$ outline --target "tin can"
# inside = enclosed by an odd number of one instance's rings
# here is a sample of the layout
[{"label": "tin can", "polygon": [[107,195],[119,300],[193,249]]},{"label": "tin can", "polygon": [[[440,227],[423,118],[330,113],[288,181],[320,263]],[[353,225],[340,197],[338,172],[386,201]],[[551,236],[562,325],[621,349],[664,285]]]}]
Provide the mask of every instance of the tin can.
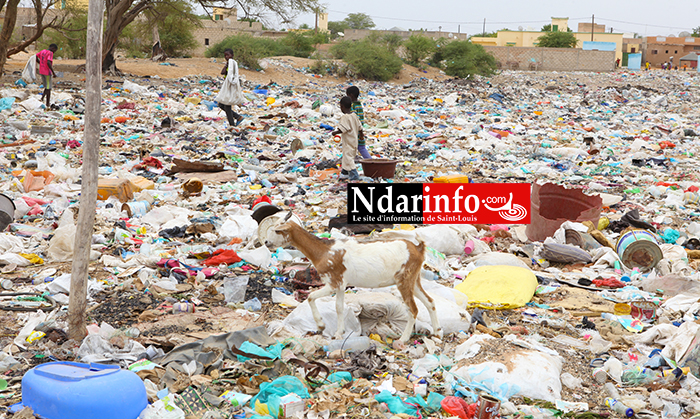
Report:
[{"label": "tin can", "polygon": [[478,404],[478,410],[477,419],[491,419],[495,418],[499,416],[500,406],[501,403],[499,399],[484,393],[479,395]]},{"label": "tin can", "polygon": [[593,376],[597,383],[602,384],[604,384],[607,380],[607,372],[602,368],[597,368],[592,372]]},{"label": "tin can", "polygon": [[151,210],[151,204],[147,201],[143,200],[141,201],[133,201],[122,204],[122,211],[126,211],[129,218],[136,217],[141,217]]},{"label": "tin can", "polygon": [[644,230],[629,230],[620,236],[616,244],[616,251],[620,257],[624,265],[630,268],[638,268],[643,272],[648,271],[654,268],[662,258],[663,254],[659,246],[657,238],[654,234]]},{"label": "tin can", "polygon": [[172,312],[173,314],[184,313],[192,313],[196,310],[194,304],[188,303],[174,303],[173,306]]},{"label": "tin can", "polygon": [[632,301],[630,304],[630,313],[631,317],[645,321],[653,321],[656,317],[656,306],[653,302],[641,300],[637,301]]},{"label": "tin can", "polygon": [[0,286],[2,286],[2,288],[6,290],[10,290],[12,289],[14,285],[12,281],[9,279],[5,279],[0,282]]}]

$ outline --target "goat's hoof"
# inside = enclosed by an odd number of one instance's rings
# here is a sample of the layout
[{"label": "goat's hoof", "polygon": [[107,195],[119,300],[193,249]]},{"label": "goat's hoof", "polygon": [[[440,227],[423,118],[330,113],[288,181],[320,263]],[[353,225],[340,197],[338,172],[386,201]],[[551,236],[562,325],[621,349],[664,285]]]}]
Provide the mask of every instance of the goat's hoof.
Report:
[{"label": "goat's hoof", "polygon": [[444,336],[444,332],[442,328],[439,328],[433,335],[436,337],[440,339],[443,339]]}]

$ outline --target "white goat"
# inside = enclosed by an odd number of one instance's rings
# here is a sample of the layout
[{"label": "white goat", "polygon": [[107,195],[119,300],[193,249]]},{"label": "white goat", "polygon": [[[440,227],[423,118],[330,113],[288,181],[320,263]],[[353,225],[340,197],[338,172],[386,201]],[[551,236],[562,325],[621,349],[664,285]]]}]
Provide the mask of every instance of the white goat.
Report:
[{"label": "white goat", "polygon": [[439,325],[433,300],[423,289],[420,282],[420,272],[424,259],[425,246],[421,241],[418,245],[406,240],[400,240],[360,243],[353,239],[345,241],[326,240],[316,237],[294,222],[285,222],[289,216],[281,224],[270,229],[266,242],[276,247],[290,244],[299,250],[312,262],[325,286],[309,294],[308,301],[318,328],[322,331],[325,327],[314,300],[336,293],[336,308],[338,323],[335,338],[341,338],[344,333],[344,296],[346,287],[377,288],[396,285],[411,315],[399,341],[405,342],[410,338],[418,311],[414,298],[417,297],[427,308],[430,316],[433,333],[442,336],[442,330]]}]

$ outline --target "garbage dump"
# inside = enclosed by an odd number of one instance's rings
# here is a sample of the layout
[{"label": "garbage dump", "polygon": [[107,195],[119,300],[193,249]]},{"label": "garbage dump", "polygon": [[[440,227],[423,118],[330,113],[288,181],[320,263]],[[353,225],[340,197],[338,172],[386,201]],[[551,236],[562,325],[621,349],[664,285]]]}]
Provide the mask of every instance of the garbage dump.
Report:
[{"label": "garbage dump", "polygon": [[[700,159],[700,78],[689,72],[550,73],[505,71],[493,77],[462,80],[425,76],[402,82],[379,83],[312,75],[272,58],[266,66],[305,80],[294,84],[257,82],[244,70],[242,122],[232,128],[214,102],[221,80],[193,75],[169,79],[129,77],[104,80],[97,210],[88,281],[87,335],[80,341],[69,340],[67,316],[77,211],[80,204],[84,98],[79,82],[56,85],[53,110],[38,102],[39,86],[7,83],[1,88],[0,159],[0,287],[0,403],[5,418],[222,418],[449,417],[489,419],[496,417],[578,417],[688,418],[700,414],[700,208]],[[345,179],[341,179],[341,147],[333,135],[342,115],[338,102],[349,85],[358,86],[364,111],[363,129],[370,158],[357,165],[361,182],[532,183],[531,224],[471,225],[348,224]],[[419,302],[410,339],[398,339],[413,317],[398,286],[347,288],[343,299],[328,294],[310,303],[309,296],[328,280],[300,246],[274,246],[281,224],[289,221],[318,238],[317,246],[349,240],[418,241],[426,246],[419,282],[436,307],[433,313]],[[436,313],[441,333],[434,329],[430,314]]]}]

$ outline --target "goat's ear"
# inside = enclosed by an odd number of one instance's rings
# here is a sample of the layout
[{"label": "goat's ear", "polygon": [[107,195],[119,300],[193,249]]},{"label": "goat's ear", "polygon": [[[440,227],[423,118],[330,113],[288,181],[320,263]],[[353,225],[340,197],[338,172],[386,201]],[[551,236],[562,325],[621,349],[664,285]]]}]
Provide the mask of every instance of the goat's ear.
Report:
[{"label": "goat's ear", "polygon": [[285,224],[281,224],[273,228],[273,230],[277,233],[287,232],[288,231],[292,229],[291,223],[283,223]]}]

